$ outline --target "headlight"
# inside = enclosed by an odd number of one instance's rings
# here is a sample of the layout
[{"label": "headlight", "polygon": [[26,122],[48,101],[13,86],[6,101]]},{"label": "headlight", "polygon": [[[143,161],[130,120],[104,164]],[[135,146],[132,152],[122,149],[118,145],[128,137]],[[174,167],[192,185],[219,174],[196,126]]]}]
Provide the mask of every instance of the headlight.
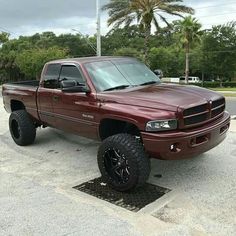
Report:
[{"label": "headlight", "polygon": [[178,124],[177,120],[162,120],[158,121],[159,120],[155,121],[149,121],[146,125],[146,131],[158,131],[173,130],[177,129],[177,124]]}]

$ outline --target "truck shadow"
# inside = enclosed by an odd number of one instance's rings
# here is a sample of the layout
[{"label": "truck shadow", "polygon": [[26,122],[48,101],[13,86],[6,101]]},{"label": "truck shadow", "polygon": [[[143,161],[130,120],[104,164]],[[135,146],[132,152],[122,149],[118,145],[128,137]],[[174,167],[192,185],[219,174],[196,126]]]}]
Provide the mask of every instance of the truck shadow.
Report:
[{"label": "truck shadow", "polygon": [[189,159],[179,160],[172,160],[170,161],[153,159],[151,162],[152,166],[149,181],[152,183],[172,189],[180,189],[185,187],[183,186],[190,186],[201,182],[206,184],[208,180],[211,181],[216,176],[218,171],[220,171],[220,165],[218,164],[218,160],[215,160],[212,151],[205,153],[200,155]]},{"label": "truck shadow", "polygon": [[94,146],[98,146],[100,142],[89,139],[76,135],[71,134],[66,132],[51,128],[45,128],[47,129],[42,129],[37,131],[37,136],[35,142],[36,145],[41,144],[39,145],[43,144],[48,143],[46,144],[55,143],[56,140],[63,140],[71,144],[75,144],[85,146],[83,147],[90,146],[88,147]]}]

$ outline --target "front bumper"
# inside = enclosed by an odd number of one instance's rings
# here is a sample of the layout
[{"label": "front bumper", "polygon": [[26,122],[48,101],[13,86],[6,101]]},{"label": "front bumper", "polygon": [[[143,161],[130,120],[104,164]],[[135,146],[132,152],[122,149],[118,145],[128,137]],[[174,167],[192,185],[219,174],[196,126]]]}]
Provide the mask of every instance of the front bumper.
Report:
[{"label": "front bumper", "polygon": [[145,149],[150,156],[154,158],[171,160],[172,159],[182,159],[198,155],[207,151],[213,148],[223,141],[225,138],[230,125],[230,116],[228,112],[224,112],[223,116],[212,122],[196,128],[190,130],[180,131],[174,131],[154,133],[146,132],[141,132],[142,138],[144,145]]}]

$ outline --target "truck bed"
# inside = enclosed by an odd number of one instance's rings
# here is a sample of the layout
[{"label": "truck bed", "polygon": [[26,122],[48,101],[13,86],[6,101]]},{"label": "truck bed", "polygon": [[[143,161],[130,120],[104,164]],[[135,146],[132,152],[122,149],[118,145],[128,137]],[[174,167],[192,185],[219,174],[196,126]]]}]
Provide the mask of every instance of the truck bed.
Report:
[{"label": "truck bed", "polygon": [[37,92],[39,85],[39,81],[37,80],[32,80],[30,81],[12,82],[4,84],[3,83],[2,92],[4,105],[5,109],[9,112],[11,112],[22,107],[22,108],[26,109],[29,114],[36,119],[38,118],[37,107]]},{"label": "truck bed", "polygon": [[14,82],[10,82],[5,84],[5,85],[9,85],[22,86],[27,86],[38,87],[39,85],[39,80],[29,80],[31,81],[26,81]]}]

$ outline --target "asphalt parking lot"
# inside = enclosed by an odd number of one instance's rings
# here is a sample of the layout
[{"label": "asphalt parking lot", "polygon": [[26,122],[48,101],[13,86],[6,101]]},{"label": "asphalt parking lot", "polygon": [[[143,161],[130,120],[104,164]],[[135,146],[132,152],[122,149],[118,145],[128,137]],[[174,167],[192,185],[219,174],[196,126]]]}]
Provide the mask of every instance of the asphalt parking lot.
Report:
[{"label": "asphalt parking lot", "polygon": [[171,191],[155,202],[136,213],[127,210],[73,189],[73,187],[91,179],[98,177],[99,173],[96,161],[96,153],[99,143],[49,128],[38,130],[35,144],[27,147],[18,147],[13,143],[8,130],[8,114],[4,111],[1,97],[0,100],[0,194],[0,235],[97,235],[191,235],[195,236],[212,235],[235,235],[236,229],[236,173],[235,169],[236,163],[236,129],[230,131],[226,140],[220,145],[214,149],[193,159],[177,161],[168,161],[152,160],[152,171],[148,182],[171,189]]}]

